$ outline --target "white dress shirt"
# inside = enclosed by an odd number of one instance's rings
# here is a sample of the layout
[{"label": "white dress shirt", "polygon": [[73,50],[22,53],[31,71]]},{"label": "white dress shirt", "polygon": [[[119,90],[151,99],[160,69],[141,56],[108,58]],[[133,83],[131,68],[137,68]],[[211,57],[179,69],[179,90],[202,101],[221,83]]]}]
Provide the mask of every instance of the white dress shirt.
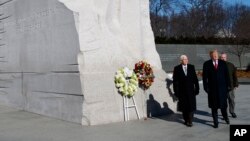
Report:
[{"label": "white dress shirt", "polygon": [[[216,70],[218,68],[218,60],[213,60],[213,64]],[[217,66],[215,65],[216,63],[217,65]]]},{"label": "white dress shirt", "polygon": [[182,65],[183,70],[185,74],[186,76],[187,74],[187,65]]},{"label": "white dress shirt", "polygon": [[215,61],[218,66],[218,60],[213,60],[213,64],[215,67]]}]

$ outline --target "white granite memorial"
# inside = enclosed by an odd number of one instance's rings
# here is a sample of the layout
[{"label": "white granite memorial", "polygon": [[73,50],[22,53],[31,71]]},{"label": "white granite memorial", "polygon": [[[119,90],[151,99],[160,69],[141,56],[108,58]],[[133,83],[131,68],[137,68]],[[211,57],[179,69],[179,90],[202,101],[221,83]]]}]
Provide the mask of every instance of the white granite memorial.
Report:
[{"label": "white granite memorial", "polygon": [[[166,109],[176,111],[176,105],[168,93],[165,80],[167,76],[162,69],[160,59],[155,47],[152,30],[151,30],[149,14],[149,0],[40,0],[16,0],[5,5],[1,10],[11,16],[0,24],[6,32],[2,35],[5,45],[0,47],[0,104],[19,108],[28,111],[56,118],[79,123],[83,125],[93,125],[124,121],[124,115],[122,97],[117,91],[114,82],[114,77],[116,70],[122,67],[127,66],[133,69],[135,63],[141,60],[145,60],[150,63],[154,70],[155,77],[155,81],[150,89],[145,92],[141,90],[136,93],[135,98],[138,108],[138,110],[142,117],[146,117],[146,106],[145,102],[148,98],[149,93],[153,95],[155,100],[160,104],[162,109],[158,109],[160,114],[166,114]],[[130,109],[130,119],[136,119],[135,110]]]}]

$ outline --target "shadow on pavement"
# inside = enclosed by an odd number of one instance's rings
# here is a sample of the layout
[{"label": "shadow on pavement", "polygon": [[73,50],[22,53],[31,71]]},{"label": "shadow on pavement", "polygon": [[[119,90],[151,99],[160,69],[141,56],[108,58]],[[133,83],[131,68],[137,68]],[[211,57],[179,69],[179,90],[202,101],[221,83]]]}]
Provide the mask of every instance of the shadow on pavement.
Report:
[{"label": "shadow on pavement", "polygon": [[[150,117],[153,119],[157,119],[155,118],[171,122],[175,122],[177,123],[184,124],[184,121],[181,113],[171,113],[173,114],[169,114],[165,116],[154,117]],[[211,114],[205,111],[197,110],[195,113],[194,117],[193,120],[194,123],[198,123],[203,124],[208,126],[213,127],[213,121],[211,121],[206,120],[196,117],[195,115],[198,115],[211,117],[211,120],[212,120]]]},{"label": "shadow on pavement", "polygon": [[211,116],[211,114],[210,113],[206,111],[196,110],[194,114],[198,115],[207,116]]}]

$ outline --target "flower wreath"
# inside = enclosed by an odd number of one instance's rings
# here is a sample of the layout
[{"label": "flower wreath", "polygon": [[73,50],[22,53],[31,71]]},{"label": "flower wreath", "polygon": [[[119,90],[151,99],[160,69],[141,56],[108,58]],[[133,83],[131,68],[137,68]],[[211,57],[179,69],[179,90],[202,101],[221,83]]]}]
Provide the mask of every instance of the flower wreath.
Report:
[{"label": "flower wreath", "polygon": [[135,73],[131,70],[126,67],[120,69],[116,72],[115,79],[115,84],[122,96],[126,96],[131,97],[134,95],[138,88],[138,79]]},{"label": "flower wreath", "polygon": [[143,90],[147,90],[152,84],[154,81],[154,76],[153,71],[150,65],[150,64],[145,61],[139,61],[139,62],[135,64],[135,68],[134,71],[136,74],[139,80],[139,85]]}]

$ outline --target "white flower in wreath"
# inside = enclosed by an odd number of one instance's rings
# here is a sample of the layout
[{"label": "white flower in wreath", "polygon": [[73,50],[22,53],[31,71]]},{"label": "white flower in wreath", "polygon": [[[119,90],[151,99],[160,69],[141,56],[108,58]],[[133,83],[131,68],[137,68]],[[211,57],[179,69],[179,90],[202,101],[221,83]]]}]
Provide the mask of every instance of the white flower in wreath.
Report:
[{"label": "white flower in wreath", "polygon": [[133,72],[133,71],[126,67],[125,66],[124,71],[126,77],[131,77]]},{"label": "white flower in wreath", "polygon": [[132,97],[134,95],[138,88],[138,79],[136,75],[133,70],[128,69],[130,68],[125,67],[120,69],[116,72],[115,79],[115,85],[118,89],[118,90],[122,95],[123,96],[127,96]]}]

